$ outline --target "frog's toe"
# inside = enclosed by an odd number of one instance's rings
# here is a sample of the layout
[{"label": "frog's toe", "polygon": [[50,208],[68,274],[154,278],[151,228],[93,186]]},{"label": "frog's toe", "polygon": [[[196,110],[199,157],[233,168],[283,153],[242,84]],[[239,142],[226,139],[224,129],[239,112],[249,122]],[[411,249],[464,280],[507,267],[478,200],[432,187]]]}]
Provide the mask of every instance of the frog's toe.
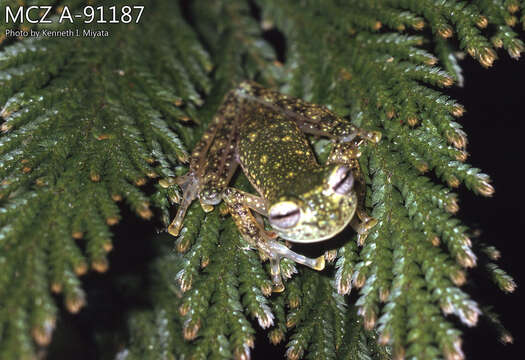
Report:
[{"label": "frog's toe", "polygon": [[368,218],[364,224],[364,230],[367,231],[368,231],[374,227],[378,222],[378,220],[374,218],[370,217],[371,218]]},{"label": "frog's toe", "polygon": [[201,207],[203,211],[207,213],[213,211],[214,207],[213,205],[205,204],[201,202]]},{"label": "frog's toe", "polygon": [[324,255],[321,256],[315,259],[315,263],[313,267],[313,269],[320,271],[324,269],[325,267],[325,259]]},{"label": "frog's toe", "polygon": [[361,221],[360,223],[357,219],[352,219],[352,223],[351,224],[355,231],[359,234],[365,235],[366,234],[378,223],[378,220],[372,217],[368,216],[363,212],[358,214]]},{"label": "frog's toe", "polygon": [[175,237],[179,235],[182,224],[179,224],[173,223],[169,225],[167,230],[170,235],[175,236]]},{"label": "frog's toe", "polygon": [[378,131],[370,131],[369,134],[369,140],[374,143],[378,143],[381,139],[382,135],[382,133]]},{"label": "frog's toe", "polygon": [[282,284],[275,284],[272,289],[272,291],[276,293],[280,293],[284,291],[285,289],[285,288],[284,284],[280,283]]}]

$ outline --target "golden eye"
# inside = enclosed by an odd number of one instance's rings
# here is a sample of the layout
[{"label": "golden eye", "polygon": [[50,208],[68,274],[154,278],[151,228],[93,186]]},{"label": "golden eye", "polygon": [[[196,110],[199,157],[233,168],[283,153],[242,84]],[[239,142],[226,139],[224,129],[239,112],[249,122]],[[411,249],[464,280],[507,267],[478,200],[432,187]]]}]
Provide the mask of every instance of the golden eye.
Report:
[{"label": "golden eye", "polygon": [[298,205],[290,201],[285,201],[277,203],[270,208],[268,218],[270,223],[275,227],[285,229],[290,228],[296,225],[299,221],[301,214],[300,209]]}]

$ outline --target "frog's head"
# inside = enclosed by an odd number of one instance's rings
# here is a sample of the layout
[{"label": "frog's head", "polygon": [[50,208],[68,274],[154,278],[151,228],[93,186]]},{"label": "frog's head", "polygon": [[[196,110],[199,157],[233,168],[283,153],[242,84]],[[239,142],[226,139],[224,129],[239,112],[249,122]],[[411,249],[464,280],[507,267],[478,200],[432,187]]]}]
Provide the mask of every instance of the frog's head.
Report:
[{"label": "frog's head", "polygon": [[292,194],[290,190],[286,195],[280,197],[269,207],[268,218],[271,225],[279,234],[283,238],[293,242],[305,243],[322,241],[331,238],[343,230],[352,218],[355,212],[357,201],[356,193],[353,188],[354,182],[352,172],[348,166],[342,165],[330,165],[301,179],[296,179],[296,184],[292,188],[297,191]]}]

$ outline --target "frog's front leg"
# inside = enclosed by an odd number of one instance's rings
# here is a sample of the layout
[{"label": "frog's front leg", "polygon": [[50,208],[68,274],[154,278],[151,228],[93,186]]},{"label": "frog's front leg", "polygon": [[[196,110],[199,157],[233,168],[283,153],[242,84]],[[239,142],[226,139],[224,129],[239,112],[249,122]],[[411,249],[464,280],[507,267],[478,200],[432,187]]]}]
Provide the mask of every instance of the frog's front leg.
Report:
[{"label": "frog's front leg", "polygon": [[223,192],[222,197],[225,202],[232,217],[244,239],[253,247],[257,249],[270,259],[270,264],[272,280],[274,285],[273,292],[280,292],[284,290],[279,264],[282,257],[288,258],[296,262],[310,267],[317,270],[322,270],[324,267],[324,256],[314,259],[308,258],[292,251],[280,242],[276,240],[277,236],[274,232],[267,231],[257,222],[250,209],[254,210],[264,215],[268,214],[266,203],[263,199],[248,193],[229,187]]}]

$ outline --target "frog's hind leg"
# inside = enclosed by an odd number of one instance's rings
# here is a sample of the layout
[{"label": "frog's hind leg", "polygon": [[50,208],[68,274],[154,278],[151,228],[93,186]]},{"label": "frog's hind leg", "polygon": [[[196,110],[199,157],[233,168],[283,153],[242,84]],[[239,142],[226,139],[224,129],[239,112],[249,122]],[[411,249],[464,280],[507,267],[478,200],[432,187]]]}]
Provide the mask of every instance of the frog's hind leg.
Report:
[{"label": "frog's hind leg", "polygon": [[301,99],[284,94],[274,90],[265,88],[259,84],[249,81],[242,82],[236,91],[237,96],[251,102],[255,102],[272,109],[287,116],[290,119],[296,122],[299,127],[305,132],[321,136],[325,136],[333,138],[332,134],[332,130],[340,119],[326,107],[307,102]]},{"label": "frog's hind leg", "polygon": [[340,142],[349,142],[358,137],[377,143],[380,139],[381,133],[377,131],[367,131],[359,128],[346,121],[324,106],[311,103],[298,98],[287,95],[271,89],[267,89],[256,83],[247,81],[240,84],[236,91],[236,95],[247,100],[259,103],[285,115],[296,123],[302,131],[308,134],[330,138]]},{"label": "frog's hind leg", "polygon": [[215,138],[209,150],[208,158],[206,162],[202,183],[203,183],[202,189],[199,194],[199,198],[202,208],[207,212],[212,210],[214,205],[217,205],[221,200],[221,193],[228,185],[238,166],[238,161],[236,157],[236,144],[238,136],[237,121],[236,115],[232,114],[226,114],[224,121],[221,127],[216,133]]},{"label": "frog's hind leg", "polygon": [[182,188],[182,197],[174,219],[167,229],[170,234],[177,236],[181,230],[184,217],[189,206],[198,197],[205,211],[211,211],[216,204],[221,201],[220,194],[227,185],[236,169],[237,165],[234,155],[236,136],[236,110],[238,101],[233,92],[229,92],[199,142],[192,151],[188,174],[163,182],[169,186],[176,184]]}]

